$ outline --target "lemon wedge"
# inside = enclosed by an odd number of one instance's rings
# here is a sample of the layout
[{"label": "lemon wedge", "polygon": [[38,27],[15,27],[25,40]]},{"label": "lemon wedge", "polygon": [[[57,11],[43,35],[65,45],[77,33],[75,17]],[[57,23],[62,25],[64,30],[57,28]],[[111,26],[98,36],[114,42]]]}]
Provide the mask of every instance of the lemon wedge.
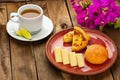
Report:
[{"label": "lemon wedge", "polygon": [[19,29],[17,32],[16,30],[16,34],[19,36],[23,36],[22,35],[20,31]]},{"label": "lemon wedge", "polygon": [[17,31],[16,32],[17,35],[25,38],[30,40],[31,38],[32,40],[32,37],[29,31],[28,31],[22,27],[23,28],[21,28]]}]

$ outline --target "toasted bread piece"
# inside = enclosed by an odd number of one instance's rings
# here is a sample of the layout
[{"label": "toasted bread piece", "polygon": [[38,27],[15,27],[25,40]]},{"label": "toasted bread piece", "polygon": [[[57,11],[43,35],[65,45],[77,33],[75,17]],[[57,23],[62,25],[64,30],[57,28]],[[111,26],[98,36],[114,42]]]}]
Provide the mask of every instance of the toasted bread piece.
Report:
[{"label": "toasted bread piece", "polygon": [[82,29],[80,27],[74,26],[74,33],[72,43],[72,51],[79,51],[86,47],[90,38],[88,34]]},{"label": "toasted bread piece", "polygon": [[67,33],[63,36],[63,42],[67,43],[68,42],[72,42],[74,31],[71,31]]}]

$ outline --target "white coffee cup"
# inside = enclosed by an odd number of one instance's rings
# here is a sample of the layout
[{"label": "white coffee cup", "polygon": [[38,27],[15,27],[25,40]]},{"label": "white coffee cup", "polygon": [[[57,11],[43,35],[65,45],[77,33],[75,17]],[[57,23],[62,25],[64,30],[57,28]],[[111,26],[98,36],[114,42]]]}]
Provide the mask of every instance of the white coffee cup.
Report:
[{"label": "white coffee cup", "polygon": [[[23,27],[24,28],[30,32],[32,34],[38,33],[40,30],[43,24],[43,10],[40,6],[32,4],[27,4],[22,6],[18,9],[17,13],[14,12],[10,14],[10,20],[14,22],[17,22],[19,24],[19,28]],[[37,13],[36,12],[37,15],[38,16],[33,15],[33,16],[30,14],[29,18],[28,15],[31,9],[32,11],[33,9],[33,12],[37,11]],[[27,17],[22,15],[26,14],[27,16]],[[27,12],[25,11],[28,10]],[[39,14],[37,14],[38,13],[39,11]]]}]

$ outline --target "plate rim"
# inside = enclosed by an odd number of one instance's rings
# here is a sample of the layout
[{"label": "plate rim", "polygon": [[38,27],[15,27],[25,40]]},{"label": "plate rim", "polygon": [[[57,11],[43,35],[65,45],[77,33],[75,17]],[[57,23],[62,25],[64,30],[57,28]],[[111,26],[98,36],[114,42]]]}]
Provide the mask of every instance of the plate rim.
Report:
[{"label": "plate rim", "polygon": [[68,31],[73,29],[73,27],[71,28],[64,29],[52,35],[48,40],[45,47],[45,53],[47,58],[50,62],[50,63],[60,70],[61,70],[68,73],[77,75],[81,75],[86,76],[98,74],[103,72],[110,68],[115,62],[117,58],[118,52],[118,48],[115,43],[110,37],[103,33],[97,30],[89,29],[91,28],[81,27],[83,29],[89,30],[90,32],[90,30],[95,33],[97,33],[103,36],[104,37],[106,37],[109,41],[110,39],[110,41],[113,45],[115,49],[115,53],[114,51],[115,55],[112,57],[114,57],[112,61],[110,62],[108,66],[103,68],[103,69],[93,72],[85,73],[87,72],[84,73],[72,72],[68,70],[63,69],[57,66],[56,63],[58,62],[53,62],[49,56],[49,54],[47,50],[48,47],[47,47],[49,43],[51,40],[51,39],[55,38],[53,37],[55,36],[61,33],[61,32]]}]

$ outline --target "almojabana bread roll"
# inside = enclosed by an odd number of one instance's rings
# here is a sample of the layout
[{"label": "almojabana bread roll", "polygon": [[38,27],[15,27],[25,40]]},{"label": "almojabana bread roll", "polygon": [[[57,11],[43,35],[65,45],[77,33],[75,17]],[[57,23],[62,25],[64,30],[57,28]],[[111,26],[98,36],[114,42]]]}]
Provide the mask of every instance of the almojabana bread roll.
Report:
[{"label": "almojabana bread roll", "polygon": [[104,63],[107,59],[108,57],[108,53],[107,49],[103,46],[99,44],[92,44],[94,45],[90,45],[86,50],[85,54],[85,58],[89,63],[96,64],[100,64]]}]

